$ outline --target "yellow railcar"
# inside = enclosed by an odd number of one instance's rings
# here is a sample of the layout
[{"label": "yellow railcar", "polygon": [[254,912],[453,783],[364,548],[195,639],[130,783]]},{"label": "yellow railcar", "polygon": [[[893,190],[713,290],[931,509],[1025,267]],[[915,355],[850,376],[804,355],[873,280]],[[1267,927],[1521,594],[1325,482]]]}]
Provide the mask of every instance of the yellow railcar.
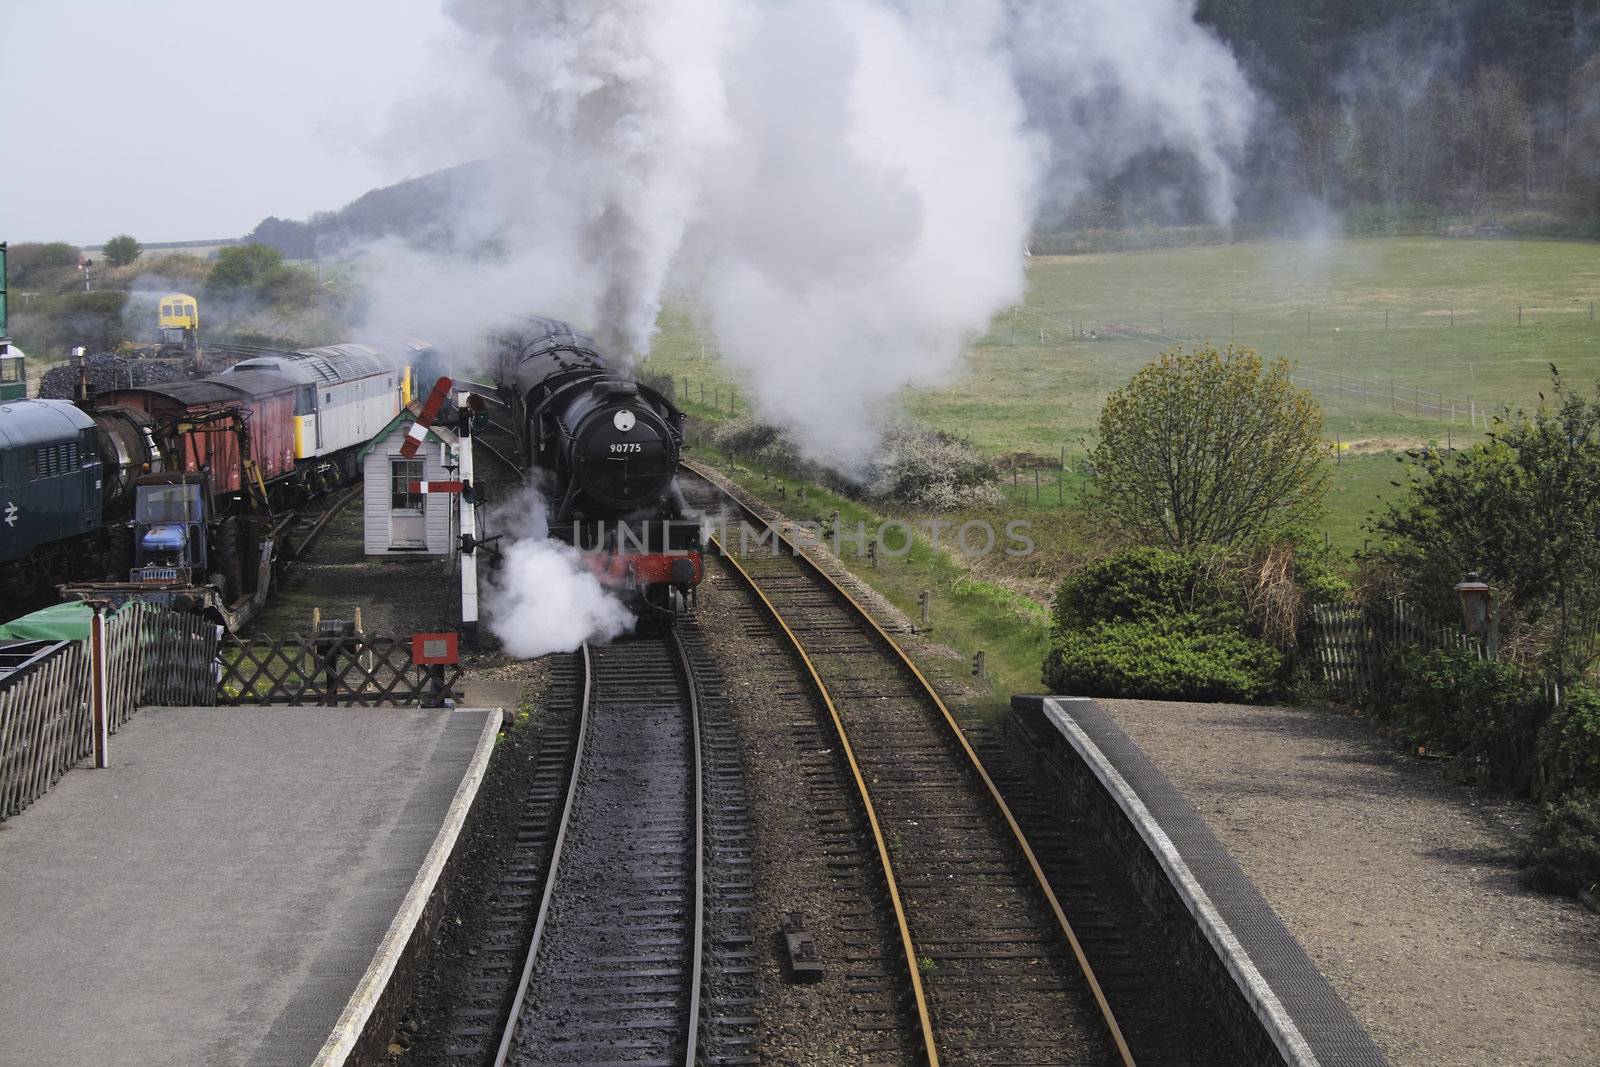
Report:
[{"label": "yellow railcar", "polygon": [[185,294],[170,294],[160,298],[158,313],[158,327],[163,330],[170,329],[198,330],[198,306],[195,298]]}]

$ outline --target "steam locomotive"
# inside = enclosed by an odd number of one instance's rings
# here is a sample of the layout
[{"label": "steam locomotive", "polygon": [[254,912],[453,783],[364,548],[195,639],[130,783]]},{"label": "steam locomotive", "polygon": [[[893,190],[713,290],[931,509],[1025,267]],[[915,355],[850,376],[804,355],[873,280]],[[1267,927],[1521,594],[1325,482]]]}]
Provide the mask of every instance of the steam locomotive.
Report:
[{"label": "steam locomotive", "polygon": [[492,340],[494,376],[501,397],[512,409],[525,465],[541,477],[541,489],[551,503],[550,536],[579,548],[602,581],[668,617],[685,609],[702,576],[700,521],[690,514],[676,483],[685,416],[664,396],[605,359],[595,342],[563,321],[530,316]]}]

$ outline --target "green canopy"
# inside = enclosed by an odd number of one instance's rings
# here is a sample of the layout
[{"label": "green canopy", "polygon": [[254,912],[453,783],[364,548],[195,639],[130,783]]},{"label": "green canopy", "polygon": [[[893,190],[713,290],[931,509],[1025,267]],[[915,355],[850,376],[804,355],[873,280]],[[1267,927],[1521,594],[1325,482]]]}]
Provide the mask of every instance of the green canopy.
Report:
[{"label": "green canopy", "polygon": [[71,601],[50,606],[5,623],[0,623],[0,640],[84,640],[88,638],[92,609],[82,601]]}]

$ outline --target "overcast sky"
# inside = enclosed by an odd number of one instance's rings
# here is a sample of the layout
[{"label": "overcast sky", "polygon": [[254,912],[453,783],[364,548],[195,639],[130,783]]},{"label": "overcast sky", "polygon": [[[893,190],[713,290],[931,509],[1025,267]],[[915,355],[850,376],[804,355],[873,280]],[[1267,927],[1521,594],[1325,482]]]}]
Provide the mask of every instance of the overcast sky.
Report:
[{"label": "overcast sky", "polygon": [[6,92],[0,113],[0,241],[61,240],[93,245],[123,231],[149,242],[241,236],[268,214],[294,218],[341,206],[368,189],[433,169],[394,135],[397,107],[449,72],[453,30],[432,0],[0,0],[0,72]]}]

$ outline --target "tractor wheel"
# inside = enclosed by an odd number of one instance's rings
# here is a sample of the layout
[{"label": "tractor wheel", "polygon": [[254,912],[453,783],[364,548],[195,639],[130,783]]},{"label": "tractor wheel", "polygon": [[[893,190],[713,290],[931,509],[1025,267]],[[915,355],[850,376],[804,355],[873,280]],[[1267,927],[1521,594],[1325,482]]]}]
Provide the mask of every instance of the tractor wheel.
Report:
[{"label": "tractor wheel", "polygon": [[107,528],[108,543],[106,553],[106,566],[110,581],[125,582],[129,580],[134,560],[132,527],[125,525],[114,525]]}]

